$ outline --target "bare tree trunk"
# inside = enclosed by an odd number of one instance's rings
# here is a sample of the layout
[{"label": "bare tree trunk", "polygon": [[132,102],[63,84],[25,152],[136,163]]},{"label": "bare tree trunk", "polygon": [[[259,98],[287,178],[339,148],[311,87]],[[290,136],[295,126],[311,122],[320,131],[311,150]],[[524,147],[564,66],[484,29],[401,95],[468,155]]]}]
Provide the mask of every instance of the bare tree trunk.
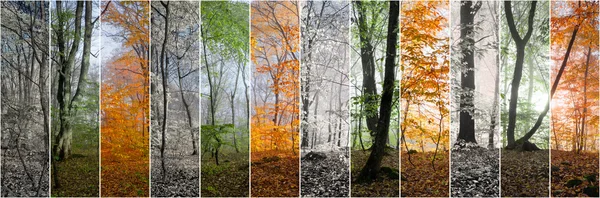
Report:
[{"label": "bare tree trunk", "polygon": [[192,121],[191,112],[189,108],[189,105],[182,89],[183,89],[182,81],[183,77],[182,78],[180,65],[178,64],[177,66],[178,82],[180,90],[180,95],[186,111],[187,121],[191,137],[192,142],[192,146],[193,152],[192,150],[192,155],[197,155],[198,153],[196,138],[194,131],[194,127]]},{"label": "bare tree trunk", "polygon": [[[72,134],[70,126],[70,110],[72,102],[71,99],[71,86],[72,70],[75,60],[75,56],[79,48],[81,29],[81,19],[84,2],[77,2],[77,5],[75,13],[75,29],[74,38],[70,49],[66,49],[68,42],[64,40],[66,36],[65,28],[68,21],[58,20],[57,37],[57,42],[59,53],[59,57],[60,67],[58,75],[59,76],[57,94],[60,127],[56,139],[54,147],[54,153],[61,160],[69,158],[71,150],[71,144]],[[62,13],[62,2],[58,1],[56,6],[58,11]],[[88,17],[86,12],[86,27]],[[82,64],[83,67],[86,64]]]},{"label": "bare tree trunk", "polygon": [[[496,67],[495,77],[494,92],[494,100],[492,108],[491,116],[490,121],[490,130],[488,134],[488,148],[494,148],[494,138],[496,131],[499,109],[500,83],[500,61],[499,54],[501,53],[496,53],[495,57]],[[497,17],[496,6],[498,2],[487,2],[489,7],[489,3],[493,3],[494,7],[489,9],[493,12],[492,16]],[[500,45],[498,31],[495,27],[493,31],[494,32],[495,42]],[[494,19],[494,25],[496,28],[499,20]]]},{"label": "bare tree trunk", "polygon": [[164,29],[164,36],[160,57],[160,67],[162,80],[163,98],[163,113],[161,131],[162,132],[161,139],[161,148],[160,146],[161,158],[162,180],[165,181],[166,179],[167,171],[165,165],[165,155],[166,139],[166,135],[168,112],[168,72],[169,60],[166,56],[168,38],[169,30],[169,20],[170,22],[169,14],[170,16],[169,2],[161,2],[161,3],[165,9],[165,13],[163,16],[165,20]]},{"label": "bare tree trunk", "polygon": [[[239,77],[239,73],[236,73],[234,88],[233,92],[232,92],[230,97],[231,117],[231,121],[234,128],[233,134],[233,138],[234,146],[236,153],[239,153],[238,145],[237,144],[236,133],[237,133],[235,125],[235,97],[237,90],[238,83]],[[238,70],[239,72],[239,68],[242,67],[241,65],[242,64],[238,65]]]},{"label": "bare tree trunk", "polygon": [[[583,98],[584,96],[583,109],[581,125],[581,132],[582,140],[584,143],[585,145],[586,140],[585,138],[586,134],[585,130],[585,126],[587,110],[587,80],[589,72],[589,67],[591,52],[591,48],[592,47],[588,46],[588,52],[586,58],[585,72],[584,79],[583,78],[584,82],[583,93],[584,91]],[[577,151],[579,152],[582,150],[580,149]]]}]

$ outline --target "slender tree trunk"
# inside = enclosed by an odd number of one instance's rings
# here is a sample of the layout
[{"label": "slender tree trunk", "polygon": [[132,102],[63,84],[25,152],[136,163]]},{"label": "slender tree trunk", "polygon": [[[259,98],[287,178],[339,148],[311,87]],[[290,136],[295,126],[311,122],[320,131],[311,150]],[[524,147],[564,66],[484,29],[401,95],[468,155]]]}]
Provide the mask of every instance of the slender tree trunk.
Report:
[{"label": "slender tree trunk", "polygon": [[160,57],[160,67],[162,80],[163,98],[163,113],[161,131],[162,132],[161,139],[161,148],[160,146],[161,158],[162,180],[165,181],[166,179],[167,172],[165,164],[165,157],[166,137],[168,110],[168,71],[169,61],[165,54],[167,50],[167,45],[169,30],[169,20],[170,22],[169,14],[170,16],[169,2],[161,2],[161,3],[165,9],[165,13],[164,18],[165,22],[164,27],[164,37]]},{"label": "slender tree trunk", "polygon": [[[494,100],[491,114],[490,123],[490,130],[488,134],[488,148],[490,149],[494,148],[494,137],[496,133],[496,128],[498,124],[499,99],[500,93],[500,61],[499,52],[497,52],[495,56],[496,68],[495,76],[494,93]],[[498,29],[493,30],[496,43],[500,44],[499,36],[498,33]],[[494,4],[493,8],[492,15],[497,19],[498,16],[496,12],[496,8],[497,2],[490,2]],[[494,20],[494,26],[498,25],[497,21],[499,20]]]},{"label": "slender tree trunk", "polygon": [[186,111],[187,121],[191,137],[192,143],[192,155],[197,155],[198,153],[196,138],[194,127],[192,121],[191,111],[190,110],[189,105],[186,98],[184,94],[182,81],[184,77],[183,76],[182,78],[180,65],[178,64],[177,66],[178,82],[180,90],[180,97],[182,98],[182,102]]},{"label": "slender tree trunk", "polygon": [[[583,108],[582,118],[581,125],[581,132],[582,140],[584,143],[585,145],[586,137],[585,127],[587,110],[587,80],[589,73],[589,66],[591,54],[591,48],[592,47],[588,46],[588,52],[586,58],[585,72],[584,76],[583,97],[584,97]],[[578,150],[581,151],[581,149]]]},{"label": "slender tree trunk", "polygon": [[[237,90],[238,83],[239,77],[239,73],[236,73],[235,83],[234,85],[234,89],[230,97],[231,116],[231,121],[234,128],[233,134],[233,138],[234,146],[236,153],[239,153],[238,145],[237,144],[236,133],[237,133],[235,125],[235,97]],[[240,67],[242,67],[238,65],[238,69]]]}]

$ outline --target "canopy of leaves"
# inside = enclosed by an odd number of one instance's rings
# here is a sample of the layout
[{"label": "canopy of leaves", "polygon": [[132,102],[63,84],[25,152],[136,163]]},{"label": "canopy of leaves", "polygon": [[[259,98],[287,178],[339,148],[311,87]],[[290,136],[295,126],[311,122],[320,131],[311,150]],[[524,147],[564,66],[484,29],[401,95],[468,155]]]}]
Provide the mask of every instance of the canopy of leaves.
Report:
[{"label": "canopy of leaves", "polygon": [[149,89],[148,48],[150,40],[149,31],[149,2],[142,2],[125,1],[121,2],[103,2],[103,8],[108,6],[106,14],[102,16],[102,26],[112,27],[115,32],[104,32],[123,45],[123,52],[115,57],[110,61],[106,61],[102,67],[101,106],[102,126],[101,130],[102,182],[102,196],[148,196],[149,192],[149,143],[148,139],[149,131]]}]

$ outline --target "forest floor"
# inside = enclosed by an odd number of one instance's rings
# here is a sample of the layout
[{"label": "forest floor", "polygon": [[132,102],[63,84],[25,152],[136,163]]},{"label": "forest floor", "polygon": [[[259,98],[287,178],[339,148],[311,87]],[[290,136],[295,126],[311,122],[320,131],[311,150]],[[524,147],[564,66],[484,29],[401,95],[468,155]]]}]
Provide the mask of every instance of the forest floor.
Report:
[{"label": "forest floor", "polygon": [[573,151],[569,151],[551,150],[551,154],[552,196],[563,197],[599,197],[597,174],[598,176],[599,163],[598,152],[586,152],[584,151],[579,154]]},{"label": "forest floor", "polygon": [[[400,181],[398,177],[390,177],[390,174],[385,174],[381,173],[376,180],[370,183],[355,183],[360,171],[364,166],[371,152],[370,150],[365,151],[359,150],[353,150],[351,157],[351,171],[352,181],[351,185],[352,197],[399,197],[399,191],[398,187]],[[399,163],[399,154],[396,150],[386,149],[387,153],[384,155],[381,167],[387,167],[398,172]]]},{"label": "forest floor", "polygon": [[500,152],[499,149],[490,149],[479,147],[475,147],[473,148],[467,148],[456,150],[452,150],[451,155],[451,189],[452,197],[499,197],[499,170],[500,166],[499,157]]},{"label": "forest floor", "polygon": [[252,152],[251,175],[251,197],[299,197],[299,158],[298,154],[294,155],[288,150],[283,151],[270,151]]},{"label": "forest floor", "polygon": [[[48,180],[49,172],[48,167],[48,163],[44,163],[44,161],[48,160],[48,155],[41,151],[28,151],[22,148],[19,148],[28,171],[24,169],[19,157],[16,149],[2,149],[2,164],[1,168],[2,176],[2,197],[44,197],[48,196],[49,185]],[[27,171],[31,176],[32,178],[27,177]],[[37,184],[41,181],[41,185]],[[45,165],[45,168],[41,168]]]},{"label": "forest floor", "polygon": [[[407,152],[402,152],[402,177],[404,177],[401,183],[401,188],[402,197],[449,197],[449,155],[448,151],[438,151],[435,157],[434,167],[432,167],[432,161],[434,157],[434,151],[428,152],[419,152],[410,154],[410,161],[409,160],[409,156]],[[411,160],[414,166],[410,163]]]},{"label": "forest floor", "polygon": [[549,154],[548,150],[528,151],[516,151],[503,149],[501,155],[501,197],[548,197],[549,193]]},{"label": "forest floor", "polygon": [[201,197],[248,197],[249,182],[249,173],[248,152],[242,152],[238,153],[232,152],[224,152],[219,156],[220,162],[218,167],[216,164],[214,158],[210,158],[210,154],[204,154],[206,155],[202,161],[201,166],[201,184],[202,182],[201,191]]},{"label": "forest floor", "polygon": [[72,141],[72,157],[64,161],[53,161],[53,163],[57,163],[55,168],[57,171],[58,182],[61,188],[57,188],[54,184],[51,190],[51,195],[54,197],[99,197],[99,156],[98,133],[97,131],[92,133],[86,133],[74,134]]},{"label": "forest floor", "polygon": [[301,195],[309,197],[347,197],[349,192],[349,154],[347,149],[343,150],[321,151],[303,151],[301,161]]},{"label": "forest floor", "polygon": [[181,155],[177,154],[166,154],[165,161],[166,172],[168,173],[166,178],[163,181],[163,176],[161,168],[161,161],[160,154],[158,151],[153,153],[152,162],[151,169],[152,167],[151,196],[154,197],[198,197],[199,193],[199,183],[198,179],[199,175],[199,156],[189,153]]},{"label": "forest floor", "polygon": [[149,160],[147,157],[137,158],[133,158],[126,160],[116,160],[112,157],[105,156],[106,152],[102,154],[101,189],[101,196],[106,197],[147,197],[149,194]]}]

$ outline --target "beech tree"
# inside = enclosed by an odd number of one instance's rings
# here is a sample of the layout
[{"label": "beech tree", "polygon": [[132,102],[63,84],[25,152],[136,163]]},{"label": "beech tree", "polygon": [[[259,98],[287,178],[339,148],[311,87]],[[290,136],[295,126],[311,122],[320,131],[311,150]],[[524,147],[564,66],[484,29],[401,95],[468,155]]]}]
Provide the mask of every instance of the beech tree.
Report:
[{"label": "beech tree", "polygon": [[381,162],[387,146],[388,135],[393,101],[396,64],[395,60],[397,55],[396,50],[397,46],[400,3],[397,1],[391,1],[389,4],[389,14],[387,31],[385,65],[385,72],[382,95],[380,103],[379,118],[376,126],[377,128],[374,143],[372,147],[372,151],[365,165],[360,172],[358,179],[359,182],[371,181],[376,178],[381,169]]}]

